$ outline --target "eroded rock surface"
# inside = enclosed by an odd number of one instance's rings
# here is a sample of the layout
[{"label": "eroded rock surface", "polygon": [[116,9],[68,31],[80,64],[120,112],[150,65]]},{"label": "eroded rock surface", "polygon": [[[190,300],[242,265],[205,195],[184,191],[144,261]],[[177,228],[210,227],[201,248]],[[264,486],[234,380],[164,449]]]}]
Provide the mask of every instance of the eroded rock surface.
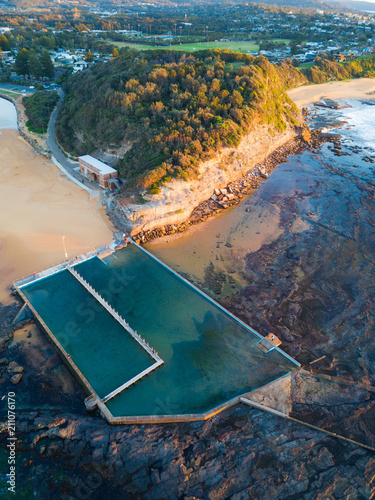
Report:
[{"label": "eroded rock surface", "polygon": [[306,428],[243,406],[238,406],[207,422],[173,425],[111,427],[98,418],[40,412],[24,412],[19,416],[18,435],[18,449],[20,453],[19,481],[32,478],[33,488],[38,491],[38,498],[50,498],[51,491],[55,497],[64,493],[77,499],[85,490],[92,499],[103,498],[104,492],[112,498],[158,499],[162,498],[253,499],[269,498],[276,499],[302,498],[306,499],[327,498],[370,498],[374,491],[375,458],[373,453],[342,442]]}]

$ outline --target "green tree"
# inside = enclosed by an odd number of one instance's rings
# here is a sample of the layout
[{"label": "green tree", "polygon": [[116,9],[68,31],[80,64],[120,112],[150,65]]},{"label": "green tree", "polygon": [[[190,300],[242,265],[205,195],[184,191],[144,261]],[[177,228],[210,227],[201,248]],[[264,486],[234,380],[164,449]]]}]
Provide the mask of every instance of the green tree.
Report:
[{"label": "green tree", "polygon": [[24,49],[20,50],[17,55],[15,61],[15,68],[18,75],[22,75],[24,76],[29,75],[29,55],[28,51],[24,48]]},{"label": "green tree", "polygon": [[41,63],[43,71],[43,76],[44,76],[51,79],[54,75],[54,67],[50,55],[48,51],[44,51],[42,54],[41,59]]},{"label": "green tree", "polygon": [[296,42],[293,42],[291,46],[291,54],[294,55],[298,52],[298,47]]},{"label": "green tree", "polygon": [[90,51],[89,51],[87,52],[86,53],[85,58],[84,58],[86,62],[92,62],[94,58],[94,54]]},{"label": "green tree", "polygon": [[11,49],[9,40],[8,39],[5,35],[0,35],[0,47],[2,50],[3,51],[8,51]]},{"label": "green tree", "polygon": [[41,63],[34,51],[30,51],[28,59],[29,73],[37,79],[41,79],[43,72],[43,68]]}]

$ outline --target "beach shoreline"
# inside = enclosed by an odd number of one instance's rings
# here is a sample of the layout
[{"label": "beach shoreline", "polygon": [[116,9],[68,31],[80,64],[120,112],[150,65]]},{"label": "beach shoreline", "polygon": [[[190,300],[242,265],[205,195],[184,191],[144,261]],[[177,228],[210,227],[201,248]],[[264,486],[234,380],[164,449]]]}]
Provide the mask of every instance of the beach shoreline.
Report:
[{"label": "beach shoreline", "polygon": [[375,79],[367,78],[360,78],[347,81],[332,81],[327,83],[302,86],[288,91],[287,93],[290,99],[292,99],[299,108],[324,98],[334,99],[367,98],[375,98]]},{"label": "beach shoreline", "polygon": [[109,244],[113,237],[113,229],[104,209],[98,206],[97,197],[90,199],[89,194],[68,180],[51,161],[37,153],[16,130],[2,129],[0,133],[0,249],[0,301],[4,304],[9,303],[11,282],[65,260],[64,243],[69,258],[90,251],[99,246]]},{"label": "beach shoreline", "polygon": [[[134,231],[133,238],[137,243],[142,244],[154,239],[183,232],[189,227],[205,220],[209,217],[239,203],[243,195],[249,194],[250,190],[255,191],[259,186],[264,177],[268,176],[276,167],[290,155],[294,154],[301,147],[315,148],[328,139],[322,135],[314,135],[310,144],[311,139],[308,132],[306,142],[303,130],[301,135],[285,145],[273,151],[262,163],[257,166],[257,170],[261,170],[259,176],[250,171],[246,173],[236,182],[231,182],[224,188],[223,192],[235,193],[235,200],[219,205],[210,198],[196,206],[187,221],[179,223],[163,225],[150,230]],[[288,95],[300,109],[324,98],[334,99],[367,98],[375,98],[375,79],[365,78],[361,78],[348,81],[337,81],[321,84],[316,84],[298,87],[287,92]],[[246,185],[247,180],[251,181]]]},{"label": "beach shoreline", "polygon": [[47,143],[47,133],[40,134],[33,132],[29,130],[26,124],[28,118],[25,112],[25,108],[22,102],[23,96],[18,95],[13,96],[8,94],[2,93],[0,88],[0,98],[8,101],[12,103],[16,111],[17,119],[16,128],[21,136],[29,143],[36,152],[48,158],[52,157],[51,156]]}]

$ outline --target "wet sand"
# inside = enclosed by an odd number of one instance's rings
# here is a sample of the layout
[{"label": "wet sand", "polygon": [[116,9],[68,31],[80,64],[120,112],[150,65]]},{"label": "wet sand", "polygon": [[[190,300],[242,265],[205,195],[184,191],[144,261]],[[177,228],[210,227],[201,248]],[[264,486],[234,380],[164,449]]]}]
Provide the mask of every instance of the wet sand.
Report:
[{"label": "wet sand", "polygon": [[314,102],[322,98],[338,99],[361,98],[375,98],[375,79],[365,78],[360,78],[347,81],[335,81],[322,84],[319,84],[303,86],[293,89],[287,92],[290,98],[300,107]]},{"label": "wet sand", "polygon": [[233,279],[230,288],[223,290],[224,295],[233,293],[233,280],[240,286],[244,285],[241,275],[243,271],[245,253],[258,251],[265,244],[270,243],[279,236],[282,232],[279,228],[280,221],[278,207],[267,204],[261,207],[254,207],[248,204],[251,198],[245,198],[241,204],[233,207],[197,225],[191,227],[185,232],[165,236],[148,242],[145,247],[169,265],[179,272],[188,274],[190,280],[201,287],[205,288],[204,282],[206,269],[210,262],[214,262],[217,273],[223,271],[230,274]]},{"label": "wet sand", "polygon": [[64,235],[68,258],[91,250],[97,246],[108,244],[112,238],[112,233],[109,227],[110,223],[104,213],[99,213],[97,206],[97,197],[89,201],[89,195],[64,177],[53,163],[38,155],[16,130],[2,129],[0,136],[0,302],[6,303],[9,299],[9,286],[12,281],[65,260],[65,255],[62,236]]}]

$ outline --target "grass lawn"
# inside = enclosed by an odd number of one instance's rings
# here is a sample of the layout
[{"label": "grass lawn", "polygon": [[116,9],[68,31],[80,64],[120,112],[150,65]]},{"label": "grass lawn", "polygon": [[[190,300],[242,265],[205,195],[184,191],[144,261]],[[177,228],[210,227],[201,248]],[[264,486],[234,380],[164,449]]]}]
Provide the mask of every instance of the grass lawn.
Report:
[{"label": "grass lawn", "polygon": [[280,42],[284,42],[287,45],[289,45],[291,41],[291,39],[273,39],[268,41]]},{"label": "grass lawn", "polygon": [[22,93],[17,91],[13,91],[8,89],[4,89],[0,87],[0,93],[11,96],[16,98],[17,97],[21,95],[29,95],[26,93]]},{"label": "grass lawn", "polygon": [[178,50],[187,51],[192,52],[197,50],[212,49],[218,48],[221,49],[226,49],[230,50],[244,53],[251,52],[257,52],[259,49],[259,43],[242,41],[238,42],[227,42],[215,41],[213,42],[202,42],[192,43],[177,45],[172,45],[171,48]]},{"label": "grass lawn", "polygon": [[313,62],[309,62],[305,63],[301,63],[298,67],[301,69],[307,69],[312,67],[316,64]]},{"label": "grass lawn", "polygon": [[108,40],[103,40],[115,46],[120,48],[125,47],[127,47],[138,50],[144,50],[162,48],[169,48],[169,46],[157,47],[153,45],[143,44],[141,45],[137,43],[124,42],[120,42]]},{"label": "grass lawn", "polygon": [[111,41],[109,42],[118,47],[127,47],[134,48],[138,50],[143,50],[160,48],[164,48],[168,49],[169,47],[174,50],[193,52],[199,50],[219,48],[220,49],[228,49],[234,51],[245,53],[250,52],[257,52],[259,49],[259,44],[252,42],[242,41],[244,42],[223,42],[219,41],[215,42],[200,42],[183,44],[165,45],[156,47],[153,45],[144,45],[127,42],[119,42]]}]

